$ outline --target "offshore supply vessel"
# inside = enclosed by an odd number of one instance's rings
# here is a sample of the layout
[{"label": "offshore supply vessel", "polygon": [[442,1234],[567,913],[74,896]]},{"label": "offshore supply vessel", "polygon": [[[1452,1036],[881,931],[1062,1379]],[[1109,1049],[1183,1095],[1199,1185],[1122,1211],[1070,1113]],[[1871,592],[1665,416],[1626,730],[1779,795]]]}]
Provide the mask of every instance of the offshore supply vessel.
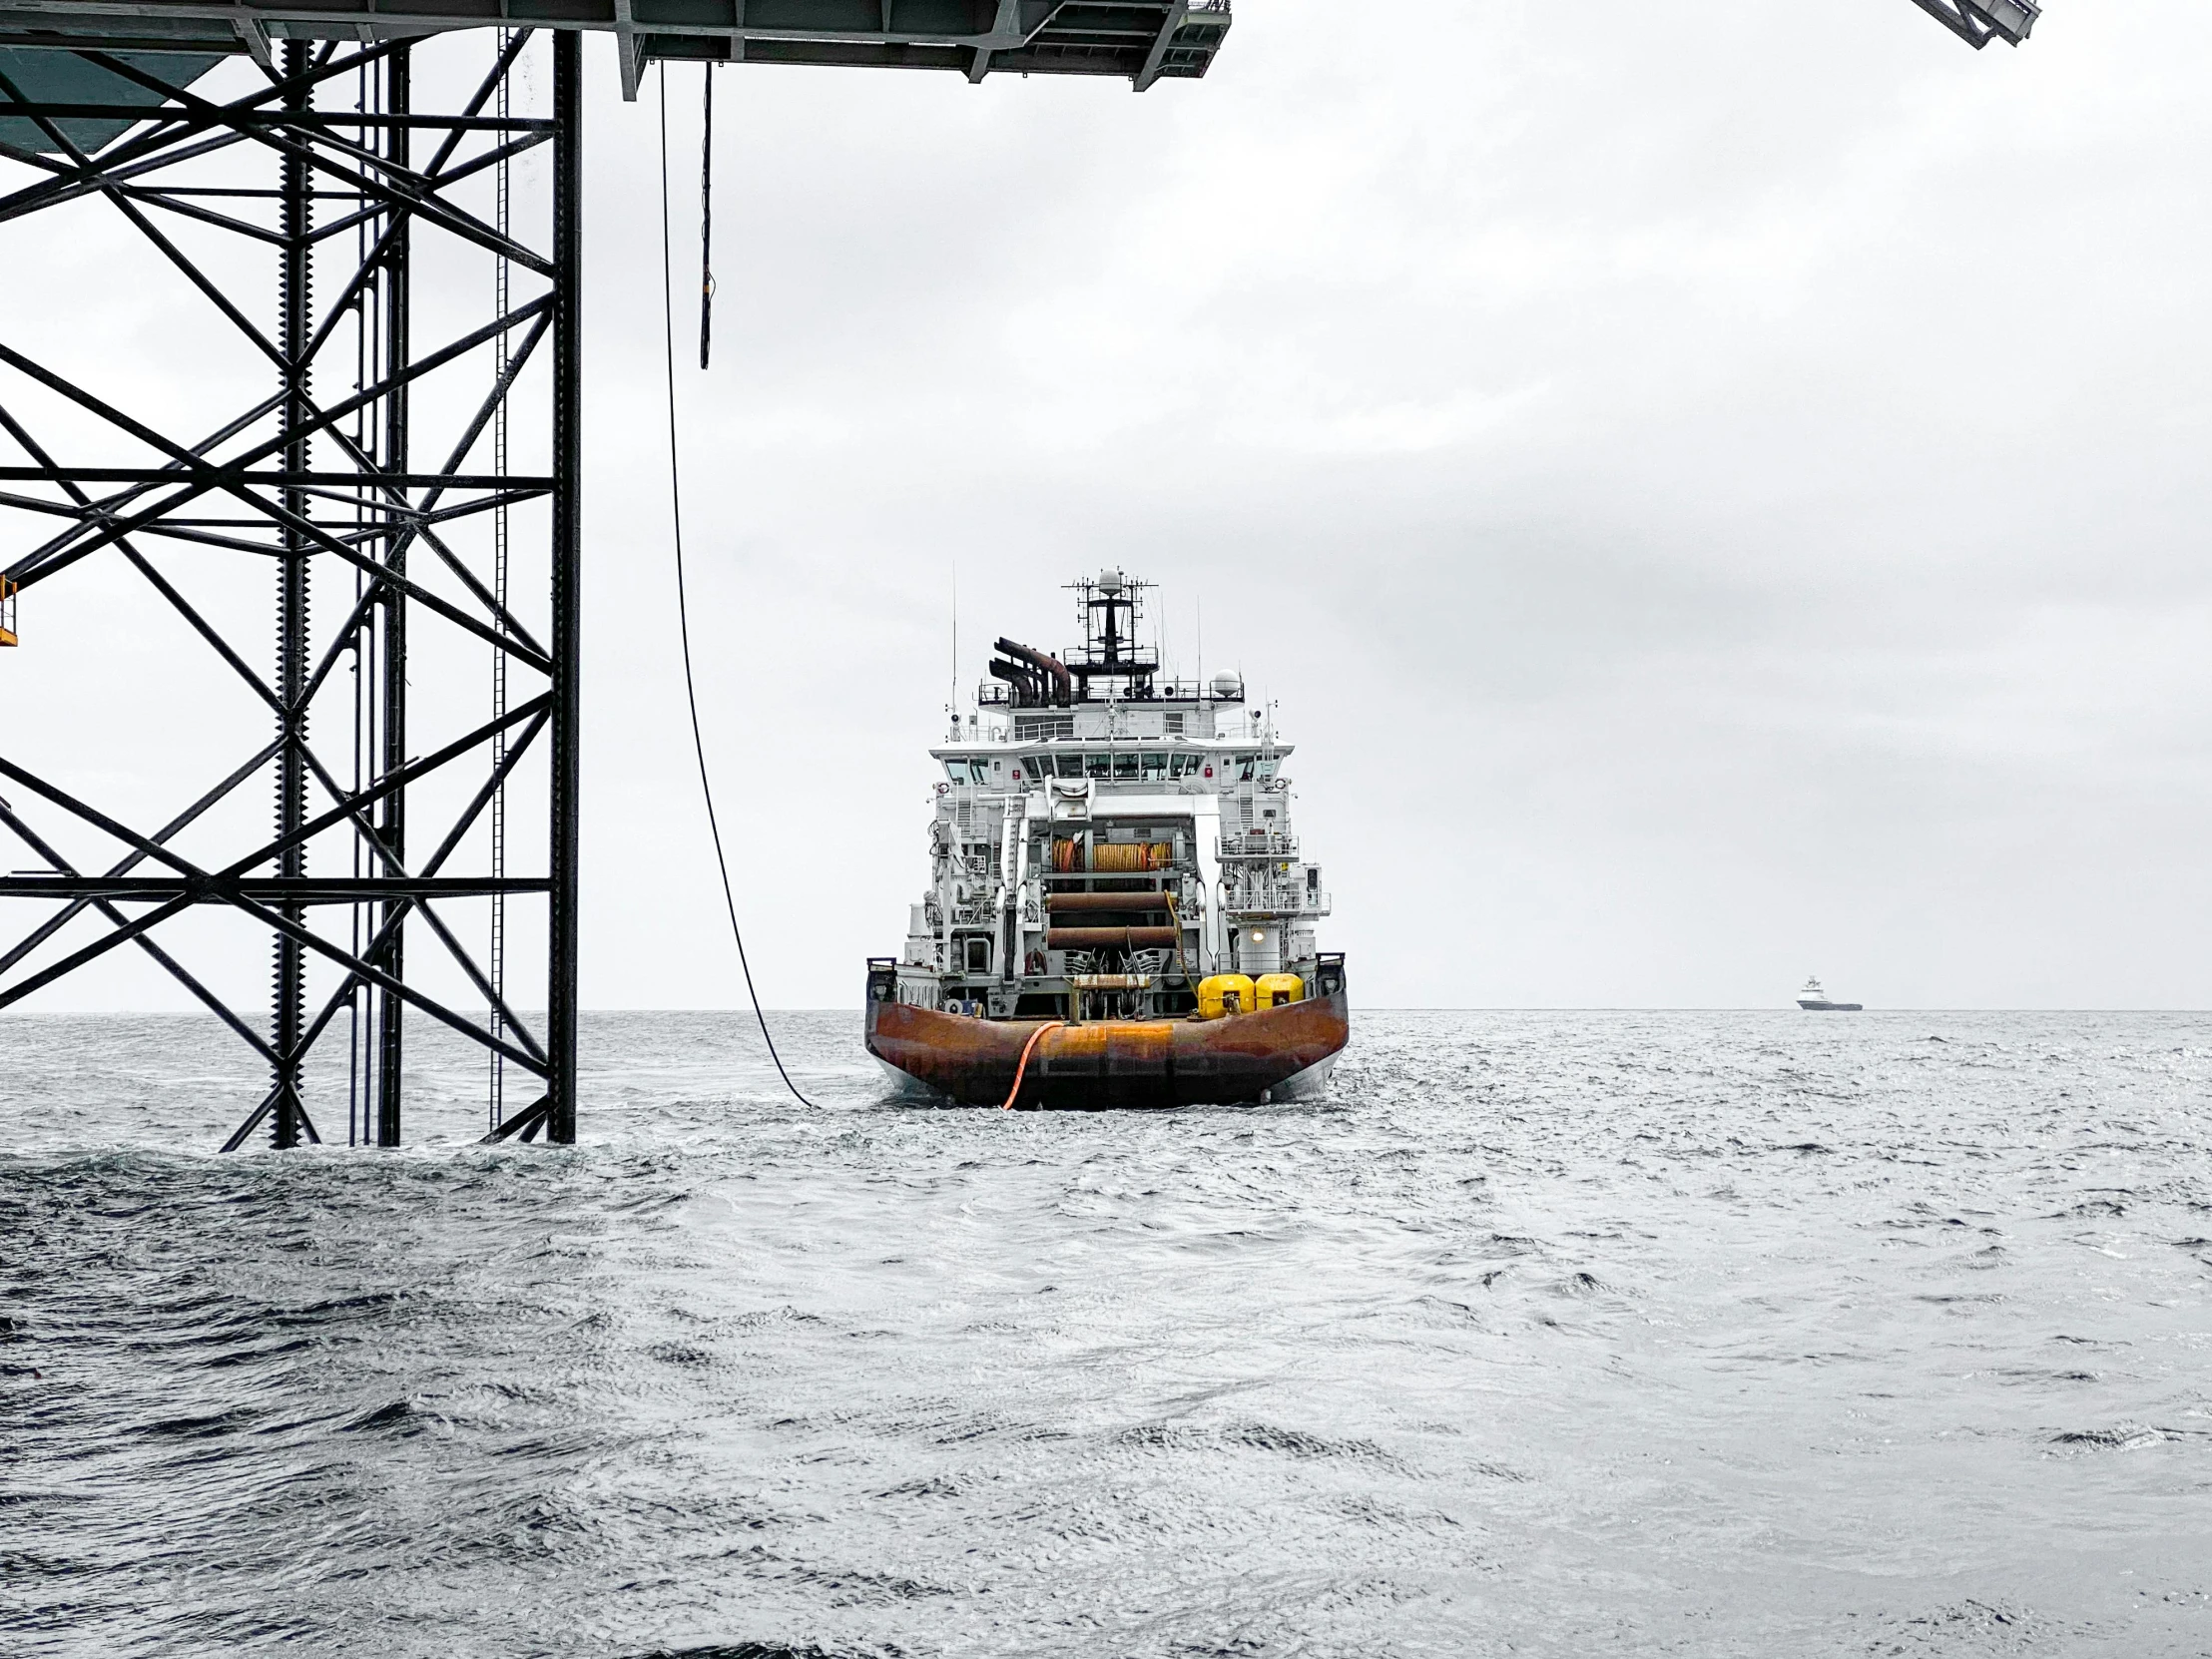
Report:
[{"label": "offshore supply vessel", "polygon": [[1112,569],[1074,583],[1084,643],[1057,656],[1001,637],[973,713],[954,712],[948,741],[930,751],[942,770],[930,831],[931,882],[910,916],[901,954],[867,961],[866,1048],[902,1081],[956,1102],[1024,1107],[1106,1109],[1281,1100],[1319,1093],[1350,1032],[1344,956],[1318,950],[1316,921],[1331,911],[1320,864],[1304,860],[1291,820],[1288,757],[1269,710],[1248,706],[1239,675],[1183,683],[1163,678],[1157,650],[1138,643],[1149,584]]},{"label": "offshore supply vessel", "polygon": [[1847,1002],[1830,999],[1818,978],[1814,976],[1809,978],[1805,986],[1798,992],[1797,1004],[1804,1011],[1839,1012],[1863,1011],[1863,1005],[1856,1002]]}]

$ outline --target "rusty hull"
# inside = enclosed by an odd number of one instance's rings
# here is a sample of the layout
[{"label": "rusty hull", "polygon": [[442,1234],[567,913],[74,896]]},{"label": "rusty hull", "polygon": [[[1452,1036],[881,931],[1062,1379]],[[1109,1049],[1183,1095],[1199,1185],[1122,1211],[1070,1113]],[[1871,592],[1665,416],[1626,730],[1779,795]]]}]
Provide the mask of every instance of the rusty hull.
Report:
[{"label": "rusty hull", "polygon": [[[1024,1109],[1109,1110],[1255,1101],[1342,1050],[1349,1038],[1349,994],[1341,989],[1329,995],[1248,1014],[1205,1021],[1178,1019],[1101,1021],[1065,1026],[1047,1033],[1032,1053],[1016,1105]],[[995,1106],[1005,1103],[1025,1043],[1046,1020],[986,1020],[888,1001],[867,1003],[866,1047],[879,1061],[961,1103]]]}]

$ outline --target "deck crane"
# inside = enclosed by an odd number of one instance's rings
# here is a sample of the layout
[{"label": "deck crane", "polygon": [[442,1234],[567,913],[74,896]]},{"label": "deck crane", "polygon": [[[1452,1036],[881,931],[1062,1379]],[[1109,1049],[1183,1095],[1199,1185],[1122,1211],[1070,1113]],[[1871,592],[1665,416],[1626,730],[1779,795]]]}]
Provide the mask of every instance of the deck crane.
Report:
[{"label": "deck crane", "polygon": [[1917,5],[1978,51],[1992,39],[2000,39],[2015,47],[2026,40],[2039,14],[2038,0],[1914,0]]}]

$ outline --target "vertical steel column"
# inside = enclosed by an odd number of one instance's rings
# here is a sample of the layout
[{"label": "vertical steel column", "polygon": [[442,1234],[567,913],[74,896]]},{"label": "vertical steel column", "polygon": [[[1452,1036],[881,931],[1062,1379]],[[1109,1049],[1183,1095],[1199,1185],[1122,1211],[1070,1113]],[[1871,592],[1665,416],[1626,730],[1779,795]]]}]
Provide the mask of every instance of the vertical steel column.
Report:
[{"label": "vertical steel column", "polygon": [[570,1145],[576,1138],[580,734],[581,384],[582,358],[581,300],[582,113],[579,35],[565,29],[554,35],[554,258],[557,313],[553,381],[553,509],[551,561],[551,722],[549,978],[547,1028],[547,1140]]},{"label": "vertical steel column", "polygon": [[[408,470],[408,386],[401,377],[409,361],[410,230],[406,216],[395,208],[396,225],[386,252],[382,285],[385,400],[382,463],[393,474]],[[407,598],[402,590],[387,584],[382,597],[381,775],[388,777],[405,765],[407,737]],[[378,993],[378,1054],[373,1145],[398,1146],[402,1134],[403,1001],[385,991]],[[373,963],[395,979],[404,979],[403,936],[408,900],[396,897],[383,903],[378,926],[390,935]],[[405,861],[405,792],[402,787],[383,798],[376,827],[378,840],[396,862]],[[385,61],[387,113],[398,118],[411,114],[410,47],[400,46]],[[405,576],[407,533],[394,514],[385,547],[387,567],[395,578]],[[388,154],[403,169],[410,161],[408,127],[395,125],[388,129]]]},{"label": "vertical steel column", "polygon": [[[285,151],[280,167],[280,351],[285,394],[280,411],[283,471],[294,478],[308,471],[310,444],[304,430],[311,418],[306,350],[311,336],[311,181],[305,156],[295,147]],[[303,747],[307,714],[303,701],[308,669],[308,542],[296,528],[286,527],[277,564],[277,628],[275,688],[280,703],[278,727],[283,744],[276,757],[276,835],[291,835],[305,821],[306,771]],[[276,1056],[271,1133],[277,1148],[297,1146],[303,1117],[299,1088],[304,1011],[304,952],[295,938],[279,934],[275,945],[271,1043]],[[292,113],[306,110],[312,93],[302,79],[308,64],[306,43],[286,40],[282,49],[283,107]],[[296,879],[305,875],[305,848],[297,841],[277,853],[276,875]],[[311,509],[307,491],[287,484],[280,496],[285,511],[303,518]],[[277,905],[288,920],[302,921],[304,910],[295,900]]]}]

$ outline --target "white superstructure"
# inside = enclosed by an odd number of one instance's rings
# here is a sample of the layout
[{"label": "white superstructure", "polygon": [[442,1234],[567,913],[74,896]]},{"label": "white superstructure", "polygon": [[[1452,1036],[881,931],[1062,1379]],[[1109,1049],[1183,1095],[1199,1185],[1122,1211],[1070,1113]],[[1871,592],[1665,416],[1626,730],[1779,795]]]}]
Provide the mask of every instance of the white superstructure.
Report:
[{"label": "white superstructure", "polygon": [[1220,674],[1205,684],[1162,680],[1156,653],[1135,643],[1149,585],[1110,570],[1076,585],[1085,643],[1057,658],[1002,638],[974,713],[955,714],[949,738],[930,752],[943,770],[930,829],[931,883],[911,914],[895,982],[897,1001],[990,1017],[1172,1017],[1194,1009],[1199,982],[1215,974],[1296,974],[1310,993],[1320,962],[1316,924],[1331,908],[1320,864],[1304,858],[1291,815],[1290,746],[1280,740],[1270,711],[1248,705],[1240,677]]}]

